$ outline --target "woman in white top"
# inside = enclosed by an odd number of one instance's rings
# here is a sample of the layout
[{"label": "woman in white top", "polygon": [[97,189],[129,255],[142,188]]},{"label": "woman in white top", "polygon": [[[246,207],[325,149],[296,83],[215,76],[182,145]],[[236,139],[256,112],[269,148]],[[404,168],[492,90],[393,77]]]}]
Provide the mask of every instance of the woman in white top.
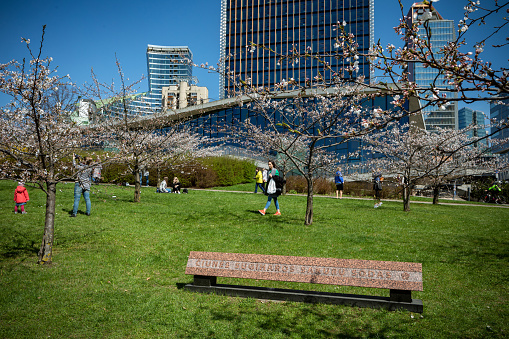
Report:
[{"label": "woman in white top", "polygon": [[167,186],[168,177],[164,177],[160,184],[159,188],[159,192],[162,193],[171,193],[171,189],[168,189]]}]

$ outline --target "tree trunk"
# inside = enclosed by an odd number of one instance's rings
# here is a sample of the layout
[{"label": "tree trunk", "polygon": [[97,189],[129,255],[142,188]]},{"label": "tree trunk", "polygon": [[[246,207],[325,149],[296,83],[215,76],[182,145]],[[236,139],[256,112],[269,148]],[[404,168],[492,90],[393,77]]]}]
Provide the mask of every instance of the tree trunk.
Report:
[{"label": "tree trunk", "polygon": [[404,186],[403,197],[403,201],[404,211],[406,212],[410,211],[410,197],[411,185],[406,185]]},{"label": "tree trunk", "polygon": [[141,193],[140,170],[141,170],[139,164],[138,159],[135,159],[134,170],[134,179],[135,183],[134,198],[134,202],[138,204],[141,200]]},{"label": "tree trunk", "polygon": [[159,188],[160,186],[161,181],[160,177],[161,173],[159,163],[157,166],[157,184],[156,188]]},{"label": "tree trunk", "polygon": [[141,201],[141,185],[140,181],[139,172],[135,175],[135,183],[134,198],[134,202],[137,203]]},{"label": "tree trunk", "polygon": [[313,221],[313,183],[312,179],[308,179],[308,183],[307,202],[305,220],[305,225],[311,225]]},{"label": "tree trunk", "polygon": [[54,237],[55,206],[56,206],[56,182],[46,182],[47,189],[46,208],[45,221],[45,225],[43,237],[39,253],[38,254],[38,264],[51,264],[52,260],[52,249]]},{"label": "tree trunk", "polygon": [[439,200],[439,187],[437,186],[433,188],[433,204],[438,204]]}]

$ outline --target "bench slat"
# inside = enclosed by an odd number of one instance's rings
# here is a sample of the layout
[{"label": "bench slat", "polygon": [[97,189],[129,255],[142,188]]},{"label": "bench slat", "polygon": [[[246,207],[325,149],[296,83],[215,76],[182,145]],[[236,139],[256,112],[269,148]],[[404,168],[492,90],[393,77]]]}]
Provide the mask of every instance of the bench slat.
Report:
[{"label": "bench slat", "polygon": [[197,252],[190,252],[185,274],[212,276],[298,282],[380,288],[398,290],[423,291],[422,276],[422,264],[418,263],[341,259],[267,255],[232,253],[206,252]]}]

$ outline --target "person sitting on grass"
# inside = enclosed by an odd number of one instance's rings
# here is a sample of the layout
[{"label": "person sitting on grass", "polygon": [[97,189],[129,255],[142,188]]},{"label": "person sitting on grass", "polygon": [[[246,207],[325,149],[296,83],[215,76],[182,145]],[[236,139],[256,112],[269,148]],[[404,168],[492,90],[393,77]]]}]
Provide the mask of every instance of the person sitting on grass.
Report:
[{"label": "person sitting on grass", "polygon": [[171,189],[167,187],[167,185],[168,177],[164,177],[160,184],[159,189],[159,193],[171,193]]},{"label": "person sitting on grass", "polygon": [[177,177],[174,177],[173,181],[172,186],[173,193],[177,193],[180,194],[180,183]]}]

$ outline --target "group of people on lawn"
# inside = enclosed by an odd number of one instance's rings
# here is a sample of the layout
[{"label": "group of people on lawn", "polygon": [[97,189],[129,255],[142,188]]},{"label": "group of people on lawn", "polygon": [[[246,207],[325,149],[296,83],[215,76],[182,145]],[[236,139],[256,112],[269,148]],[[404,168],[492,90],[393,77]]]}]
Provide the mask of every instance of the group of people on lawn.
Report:
[{"label": "group of people on lawn", "polygon": [[[92,167],[92,158],[88,157],[82,158],[80,162],[76,162],[77,156],[73,154],[73,165],[79,172],[75,181],[73,210],[70,214],[71,217],[76,217],[81,196],[84,196],[86,208],[86,215],[90,215],[91,210],[90,189],[92,181],[98,182],[100,178],[102,168],[99,163]],[[264,216],[271,203],[274,200],[276,211],[275,215],[281,215],[278,197],[281,193],[281,189],[275,189],[275,178],[279,176],[279,172],[276,167],[275,163],[272,159],[268,164],[269,169],[257,168],[255,176],[256,184],[254,194],[260,188],[268,197],[266,206],[258,212]],[[16,204],[15,213],[19,208],[21,213],[25,213],[24,206],[29,199],[24,183],[20,182],[16,189],[14,199]],[[161,193],[174,193],[181,194],[181,185],[179,179],[175,176],[171,185],[168,185],[169,177],[164,177],[159,186],[156,192]],[[375,194],[375,208],[379,208],[382,204],[380,200],[381,195],[383,176],[378,168],[373,174],[373,178]],[[344,179],[341,172],[341,168],[338,167],[335,177],[336,191],[336,198],[342,199]],[[146,176],[146,183],[148,187],[148,171],[144,169],[140,174],[140,184],[142,176]]]},{"label": "group of people on lawn", "polygon": [[169,187],[168,184],[168,177],[164,177],[160,184],[159,189],[156,191],[159,193],[176,193],[181,194],[180,189],[181,185],[177,177],[174,177],[173,181]]},{"label": "group of people on lawn", "polygon": [[[275,165],[274,161],[269,161],[268,163],[269,169],[268,173],[265,169],[257,168],[255,178],[256,182],[255,191],[254,193],[257,193],[257,189],[261,188],[262,192],[268,195],[268,200],[263,210],[259,210],[259,214],[265,215],[267,210],[271,203],[271,200],[274,199],[275,204],[277,211],[274,215],[281,215],[279,204],[277,198],[281,192],[279,191],[273,194],[267,194],[267,189],[271,180],[276,176],[279,175]],[[374,208],[379,208],[382,204],[381,200],[382,183],[384,179],[380,170],[378,168],[372,172],[373,184],[373,188],[375,192],[375,203]],[[344,184],[344,179],[339,166],[334,178],[336,187],[336,198],[342,199]]]}]

